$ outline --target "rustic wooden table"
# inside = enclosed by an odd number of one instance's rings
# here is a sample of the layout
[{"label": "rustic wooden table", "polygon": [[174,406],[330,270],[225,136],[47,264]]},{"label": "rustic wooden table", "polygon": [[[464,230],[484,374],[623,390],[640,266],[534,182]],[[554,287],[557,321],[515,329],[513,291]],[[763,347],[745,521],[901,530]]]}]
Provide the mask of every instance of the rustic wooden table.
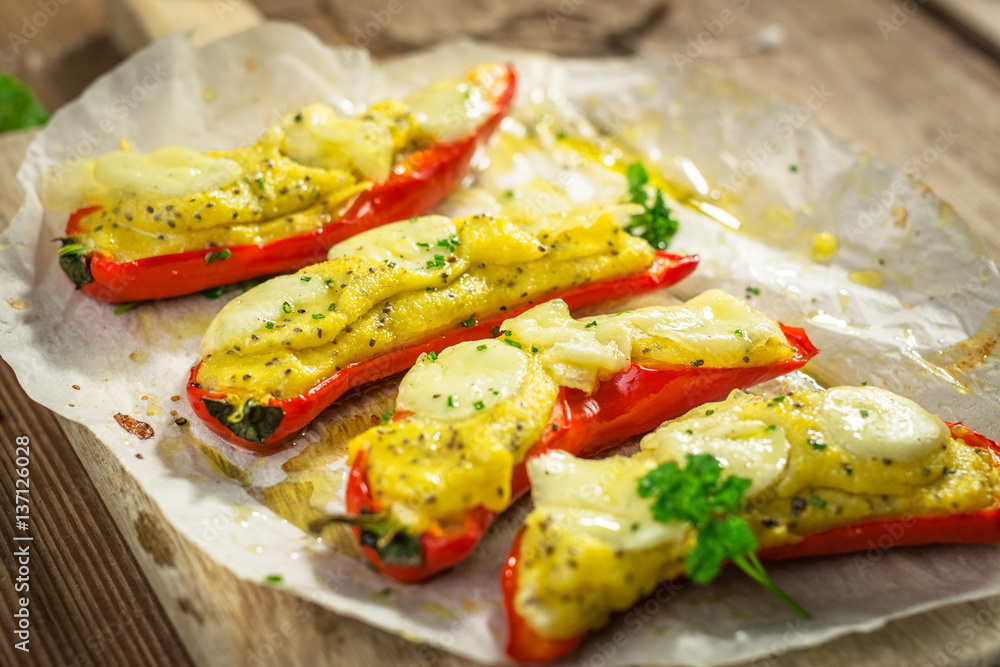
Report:
[{"label": "rustic wooden table", "polygon": [[[401,18],[380,26],[373,38],[361,32],[385,3],[336,0],[256,0],[264,16],[303,23],[329,42],[365,45],[383,58],[463,33],[496,43],[547,50],[563,55],[685,54],[707,59],[744,80],[802,102],[816,85],[826,86],[833,95],[816,113],[820,120],[898,165],[921,155],[942,131],[956,137],[948,149],[920,169],[920,176],[974,225],[995,257],[1000,256],[1000,6],[996,0],[842,0],[836,3],[734,0],[659,0],[607,3],[561,0],[495,2],[448,0],[403,2]],[[0,665],[358,665],[397,664],[450,666],[470,664],[307,605],[277,591],[238,581],[175,534],[122,469],[85,430],[28,400],[7,365],[0,362],[0,505],[4,518],[12,515],[14,438],[26,434],[32,439],[32,499],[35,536],[31,586],[34,629],[30,655],[15,651],[11,614],[1,617]],[[0,9],[0,68],[26,79],[49,108],[59,107],[122,58],[110,41],[100,0],[3,0]],[[892,623],[878,632],[846,637],[819,648],[795,651],[794,641],[774,653],[772,665],[1000,664],[1000,599],[959,605]],[[6,225],[22,198],[13,176],[33,132],[0,137],[0,229]],[[0,549],[0,592],[4,609],[12,609],[16,568],[10,548]],[[0,522],[2,544],[11,545],[12,527],[7,520]]]}]

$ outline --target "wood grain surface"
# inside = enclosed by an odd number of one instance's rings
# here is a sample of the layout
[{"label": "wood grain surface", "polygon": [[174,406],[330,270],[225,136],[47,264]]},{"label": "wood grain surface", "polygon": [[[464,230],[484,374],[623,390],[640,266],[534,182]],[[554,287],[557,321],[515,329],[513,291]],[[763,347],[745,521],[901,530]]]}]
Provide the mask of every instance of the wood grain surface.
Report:
[{"label": "wood grain surface", "polygon": [[[901,0],[842,0],[836,3],[754,2],[747,0],[601,2],[580,0],[488,2],[484,0],[403,1],[403,12],[385,23],[378,20],[386,3],[336,0],[257,0],[265,16],[303,23],[327,41],[371,48],[377,56],[391,56],[463,33],[498,43],[574,56],[649,54],[666,58],[694,53],[758,87],[801,102],[815,85],[825,85],[833,92],[816,117],[881,156],[902,164],[923,155],[942,131],[955,136],[947,149],[922,165],[920,176],[973,224],[996,258],[1000,255],[1000,71],[988,30],[975,40],[944,7],[958,2],[906,3]],[[13,650],[11,615],[2,615],[1,665],[375,665],[464,665],[471,664],[313,607],[277,590],[238,580],[175,532],[122,468],[84,428],[55,416],[27,399],[5,365],[0,368],[0,503],[5,518],[12,516],[14,437],[27,434],[32,440],[32,612],[37,615],[30,657]],[[796,651],[793,637],[763,665],[967,665],[1000,663],[1000,599],[958,605],[892,623],[877,632],[847,636],[818,648]],[[64,103],[122,57],[110,45],[99,0],[70,0],[17,49],[0,41],[0,67],[26,79],[51,108]],[[0,137],[0,228],[6,226],[21,197],[13,175],[32,133]],[[0,4],[0,35],[19,34],[38,9],[36,0],[6,0]],[[6,519],[1,524],[0,593],[5,611],[13,606],[11,527]],[[977,25],[976,4],[988,13],[991,2],[964,2],[962,25]]]}]

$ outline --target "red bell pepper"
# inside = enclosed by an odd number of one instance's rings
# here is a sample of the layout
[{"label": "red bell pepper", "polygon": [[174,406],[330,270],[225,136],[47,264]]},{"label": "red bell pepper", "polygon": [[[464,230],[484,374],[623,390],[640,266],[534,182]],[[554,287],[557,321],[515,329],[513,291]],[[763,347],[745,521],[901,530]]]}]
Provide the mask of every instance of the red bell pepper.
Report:
[{"label": "red bell pepper", "polygon": [[[413,366],[421,354],[432,351],[437,352],[460,342],[491,337],[494,327],[532,307],[530,302],[477,322],[475,326],[458,328],[418,344],[370,359],[354,363],[315,384],[305,392],[279,400],[272,398],[267,406],[253,406],[244,411],[244,419],[258,419],[275,425],[273,431],[254,441],[239,437],[217,416],[228,410],[224,394],[209,394],[197,381],[202,362],[192,368],[187,389],[188,399],[196,414],[215,432],[226,439],[260,451],[272,451],[297,434],[321,412],[350,389],[403,371]],[[698,256],[680,256],[657,251],[650,267],[643,272],[615,279],[597,281],[546,295],[545,300],[560,297],[573,309],[607,300],[636,294],[671,285],[689,275],[698,264]]]},{"label": "red bell pepper", "polygon": [[[206,262],[207,249],[195,250],[120,262],[99,251],[61,256],[61,265],[80,290],[92,298],[112,303],[141,301],[185,295],[206,289],[268,275],[291,272],[326,259],[326,251],[334,244],[368,229],[428,212],[453,190],[467,173],[476,150],[487,141],[509,109],[515,92],[516,80],[514,71],[509,65],[486,96],[495,110],[467,138],[452,142],[437,144],[408,156],[394,168],[387,179],[352,197],[321,227],[306,233],[262,243],[228,247],[230,255],[222,261]],[[86,207],[74,213],[67,222],[65,244],[71,243],[75,235],[86,233],[81,221],[100,207]]]},{"label": "red bell pepper", "polygon": [[[1000,541],[1000,497],[994,505],[984,510],[959,514],[887,518],[836,527],[806,536],[797,542],[765,548],[758,553],[759,559],[771,561],[802,557],[831,555],[867,550],[885,535],[893,535],[892,547],[945,543],[984,543]],[[536,663],[553,661],[578,646],[587,633],[564,639],[552,639],[541,636],[517,613],[514,602],[518,587],[518,566],[523,528],[515,537],[501,577],[504,605],[508,624],[507,655],[517,662]],[[986,449],[991,453],[995,467],[1000,466],[1000,445],[959,423],[950,424],[952,437],[959,439],[969,446]],[[905,530],[896,537],[901,521]]]},{"label": "red bell pepper", "polygon": [[[725,368],[678,366],[650,368],[634,364],[627,370],[601,382],[597,390],[589,395],[577,389],[562,388],[543,438],[513,470],[511,500],[517,499],[529,488],[525,460],[552,449],[560,449],[581,457],[593,456],[633,436],[650,431],[664,421],[678,416],[703,403],[724,398],[734,389],[745,388],[799,369],[818,352],[802,330],[781,326],[786,338],[795,348],[794,354],[784,362],[764,366]],[[482,508],[476,508],[468,513],[460,527],[437,527],[416,537],[400,533],[393,539],[416,541],[408,547],[420,551],[419,563],[400,565],[384,563],[363,525],[353,527],[366,555],[380,571],[403,582],[420,581],[451,567],[467,557],[496,515]],[[380,501],[372,495],[366,476],[367,460],[363,451],[357,456],[349,476],[346,492],[346,508],[349,516],[364,518],[365,514],[379,514]]]}]

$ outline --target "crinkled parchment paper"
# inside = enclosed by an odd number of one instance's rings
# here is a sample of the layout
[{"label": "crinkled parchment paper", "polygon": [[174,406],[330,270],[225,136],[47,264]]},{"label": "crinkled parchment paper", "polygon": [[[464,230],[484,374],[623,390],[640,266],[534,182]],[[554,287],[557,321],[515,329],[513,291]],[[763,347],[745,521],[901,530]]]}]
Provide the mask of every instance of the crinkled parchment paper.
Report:
[{"label": "crinkled parchment paper", "polygon": [[[40,173],[55,161],[112,151],[125,136],[138,151],[174,144],[200,149],[229,148],[251,140],[281,113],[321,99],[351,113],[381,96],[396,95],[486,61],[511,60],[520,74],[516,119],[504,123],[504,137],[480,160],[478,174],[442,208],[453,213],[492,207],[512,189],[521,205],[550,208],[623,193],[624,180],[564,149],[518,138],[523,124],[575,136],[608,136],[659,166],[678,186],[674,208],[682,226],[672,248],[701,254],[703,264],[671,294],[685,299],[711,286],[723,287],[790,325],[804,326],[823,352],[810,369],[825,384],[870,382],[908,394],[928,408],[998,437],[997,361],[987,353],[998,329],[989,312],[1000,304],[1000,279],[979,242],[956,214],[923,186],[813,123],[810,108],[789,106],[708,71],[672,72],[667,64],[641,60],[567,61],[461,42],[379,65],[361,51],[331,49],[300,28],[273,23],[194,51],[180,34],[145,50],[93,84],[80,99],[60,110],[31,147],[18,177],[28,192],[23,206],[0,242],[0,351],[33,399],[87,426],[116,454],[180,531],[211,556],[250,581],[280,573],[286,589],[338,612],[481,661],[501,662],[504,625],[499,600],[498,571],[524,506],[505,516],[469,562],[425,586],[407,588],[369,571],[345,533],[329,529],[320,541],[297,527],[323,511],[342,510],[344,442],[392,405],[392,381],[345,398],[285,452],[265,460],[228,446],[196,422],[182,395],[202,330],[224,301],[195,296],[142,306],[122,315],[75,292],[58,267],[55,243],[66,216],[44,213],[38,200]],[[710,587],[667,587],[586,643],[578,660],[609,664],[707,664],[744,660],[882,626],[887,620],[945,604],[1000,593],[1000,545],[948,546],[893,550],[891,534],[867,554],[773,565],[775,580],[815,616],[802,623],[762,590],[732,571]],[[152,424],[156,438],[141,442],[121,429],[112,416],[120,411]],[[831,260],[816,263],[809,256],[817,232],[835,233],[841,248]],[[173,413],[192,422],[177,427]]]}]

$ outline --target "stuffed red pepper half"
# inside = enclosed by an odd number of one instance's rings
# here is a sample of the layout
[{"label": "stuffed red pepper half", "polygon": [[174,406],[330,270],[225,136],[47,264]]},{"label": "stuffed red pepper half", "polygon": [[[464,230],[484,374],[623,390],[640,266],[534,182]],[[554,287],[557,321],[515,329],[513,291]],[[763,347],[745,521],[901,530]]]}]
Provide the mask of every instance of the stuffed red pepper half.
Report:
[{"label": "stuffed red pepper half", "polygon": [[646,436],[637,455],[588,461],[558,450],[528,461],[534,506],[512,548],[502,579],[509,630],[507,653],[519,662],[549,662],[575,647],[587,632],[607,624],[611,613],[629,608],[662,581],[684,575],[701,584],[712,580],[725,560],[734,563],[805,615],[767,577],[760,560],[833,554],[866,549],[892,528],[895,546],[948,542],[990,542],[1000,540],[1000,451],[995,443],[958,424],[946,424],[908,399],[875,387],[839,387],[821,391],[802,390],[769,398],[736,392],[725,401],[703,405]]},{"label": "stuffed red pepper half", "polygon": [[423,352],[438,352],[457,342],[491,337],[504,319],[556,295],[575,307],[627,296],[675,283],[695,269],[697,258],[671,255],[651,249],[647,242],[624,231],[638,207],[629,204],[586,208],[555,215],[530,215],[517,209],[453,220],[440,216],[419,217],[370,230],[332,247],[328,261],[263,283],[226,304],[209,327],[200,346],[201,360],[192,371],[187,395],[198,416],[224,438],[261,450],[272,449],[298,434],[312,419],[350,388],[409,369]]},{"label": "stuffed red pepper half", "polygon": [[556,447],[586,457],[644,432],[706,400],[720,399],[733,389],[753,385],[799,368],[816,352],[801,330],[787,329],[720,290],[712,290],[684,304],[573,320],[564,301],[545,303],[503,323],[501,334],[494,340],[461,343],[437,355],[424,355],[403,379],[392,421],[363,433],[350,443],[351,469],[346,494],[346,507],[366,554],[381,571],[402,581],[419,581],[456,564],[469,554],[493,519],[528,488],[524,461]]},{"label": "stuffed red pepper half", "polygon": [[43,203],[47,209],[76,211],[69,218],[60,254],[61,267],[78,288],[95,299],[112,302],[140,301],[176,296],[262,276],[293,271],[322,259],[330,246],[361,231],[427,212],[453,190],[467,173],[476,148],[485,143],[509,109],[515,89],[515,73],[509,66],[494,64],[473,69],[460,80],[438,82],[403,99],[378,101],[358,116],[346,117],[319,103],[287,115],[251,146],[202,154],[183,147],[164,147],[149,153],[122,151],[73,164],[57,165],[43,178]]}]

